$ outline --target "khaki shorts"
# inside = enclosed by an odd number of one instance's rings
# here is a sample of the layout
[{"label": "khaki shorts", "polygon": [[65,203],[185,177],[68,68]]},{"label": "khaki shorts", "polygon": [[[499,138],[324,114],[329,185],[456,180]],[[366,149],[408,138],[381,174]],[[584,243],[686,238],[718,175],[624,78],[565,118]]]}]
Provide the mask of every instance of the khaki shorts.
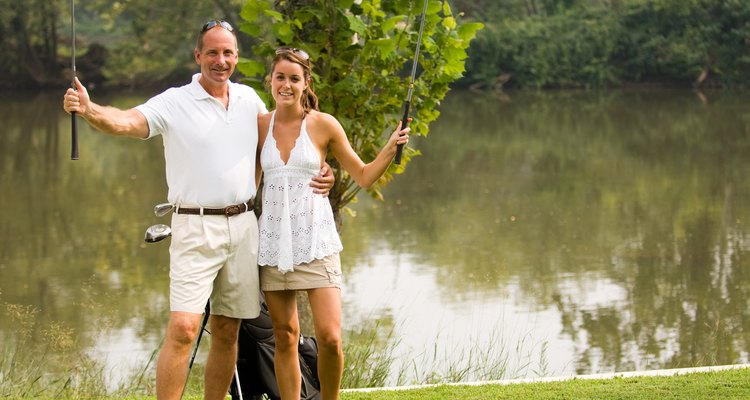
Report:
[{"label": "khaki shorts", "polygon": [[258,317],[260,310],[259,280],[257,267],[258,245],[258,224],[253,212],[247,212],[230,217],[173,214],[171,225],[173,233],[170,248],[170,310],[202,314],[210,296],[211,314],[247,319]]},{"label": "khaki shorts", "polygon": [[266,291],[299,290],[322,288],[342,288],[342,276],[340,258],[338,252],[322,259],[316,259],[308,263],[299,264],[294,266],[294,270],[286,273],[281,273],[276,266],[260,266],[260,274],[261,290]]}]

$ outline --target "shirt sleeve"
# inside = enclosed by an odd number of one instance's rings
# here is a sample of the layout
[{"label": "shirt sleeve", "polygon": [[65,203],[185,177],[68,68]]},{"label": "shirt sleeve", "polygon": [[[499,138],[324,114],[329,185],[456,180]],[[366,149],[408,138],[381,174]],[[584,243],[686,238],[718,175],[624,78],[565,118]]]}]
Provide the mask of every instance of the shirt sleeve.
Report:
[{"label": "shirt sleeve", "polygon": [[261,98],[254,89],[248,86],[247,85],[247,89],[252,93],[252,99],[255,104],[256,109],[258,114],[264,114],[268,113],[267,107]]},{"label": "shirt sleeve", "polygon": [[258,111],[259,114],[264,114],[268,113],[268,110],[265,104],[260,97],[259,97],[256,92],[257,101],[259,110]]},{"label": "shirt sleeve", "polygon": [[169,100],[168,91],[151,98],[145,103],[135,107],[135,109],[141,112],[145,117],[148,123],[149,131],[148,139],[155,136],[163,134],[168,126],[164,111],[168,109]]}]

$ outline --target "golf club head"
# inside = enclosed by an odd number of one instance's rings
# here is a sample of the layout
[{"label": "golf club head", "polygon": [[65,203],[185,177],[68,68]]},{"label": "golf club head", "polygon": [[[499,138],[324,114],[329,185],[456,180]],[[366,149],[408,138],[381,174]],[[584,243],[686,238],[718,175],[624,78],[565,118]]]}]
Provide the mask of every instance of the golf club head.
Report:
[{"label": "golf club head", "polygon": [[157,224],[155,225],[149,226],[145,232],[145,242],[149,243],[153,243],[158,242],[170,236],[171,236],[171,229],[168,225],[162,224]]},{"label": "golf club head", "polygon": [[170,203],[159,203],[161,204],[157,204],[154,208],[154,212],[155,216],[160,217],[161,217],[173,211],[174,209],[174,205]]}]

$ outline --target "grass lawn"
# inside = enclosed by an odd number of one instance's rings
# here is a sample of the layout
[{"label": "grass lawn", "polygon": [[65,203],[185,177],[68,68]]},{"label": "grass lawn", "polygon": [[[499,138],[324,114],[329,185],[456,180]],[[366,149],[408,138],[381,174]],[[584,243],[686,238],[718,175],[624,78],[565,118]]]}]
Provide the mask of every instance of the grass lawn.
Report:
[{"label": "grass lawn", "polygon": [[527,400],[546,399],[639,399],[647,400],[688,399],[750,399],[750,368],[710,372],[704,372],[665,376],[632,377],[607,379],[574,379],[563,381],[508,384],[468,385],[440,385],[431,387],[400,390],[361,392],[353,391],[342,393],[341,400],[405,400],[428,399],[432,400],[451,399],[469,400],[474,399],[523,399]]},{"label": "grass lawn", "polygon": [[[614,378],[601,378],[597,376],[584,376],[565,380],[552,378],[542,379],[530,382],[498,382],[482,384],[445,384],[385,389],[355,389],[342,391],[340,400],[437,400],[522,399],[526,400],[557,399],[573,400],[586,399],[600,399],[604,400],[617,399],[659,400],[682,399],[750,399],[750,367],[742,365],[726,369],[714,370],[706,372],[693,372],[689,370],[648,371],[641,374],[647,374],[655,372],[662,374],[658,376],[635,376],[635,374],[622,374]],[[56,396],[20,394],[5,396],[0,393],[1,398],[74,399],[104,397],[83,393],[68,393]],[[107,398],[127,400],[154,400],[156,396],[140,396],[111,394]],[[202,384],[191,388],[183,399],[190,400],[201,400]]]}]

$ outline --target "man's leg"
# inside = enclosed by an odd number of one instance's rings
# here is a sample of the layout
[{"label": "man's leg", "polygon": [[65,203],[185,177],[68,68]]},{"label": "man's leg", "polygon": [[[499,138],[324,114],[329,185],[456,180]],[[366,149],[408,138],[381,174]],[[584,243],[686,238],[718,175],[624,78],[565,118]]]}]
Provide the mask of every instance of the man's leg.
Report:
[{"label": "man's leg", "polygon": [[[210,222],[215,223],[214,229],[221,232],[222,241],[228,243],[229,253],[221,253],[226,257],[213,282],[213,289],[211,293],[211,306],[212,314],[209,321],[211,336],[211,344],[206,364],[204,394],[205,399],[224,399],[228,392],[236,365],[238,346],[237,341],[242,318],[256,318],[260,310],[260,298],[257,264],[258,238],[257,220],[251,211],[226,219],[222,217],[206,220],[204,226],[208,226]],[[227,245],[220,248],[225,249]]]},{"label": "man's leg", "polygon": [[187,369],[190,350],[199,330],[201,321],[201,314],[197,314],[185,312],[171,312],[165,340],[158,358],[156,379],[157,399],[164,400],[180,399],[187,375]]},{"label": "man's leg", "polygon": [[219,315],[211,315],[210,320],[211,343],[205,371],[205,378],[204,399],[209,400],[215,399],[220,400],[225,399],[228,392],[236,365],[237,355],[238,350],[237,346],[238,334],[241,321],[242,320]]}]

